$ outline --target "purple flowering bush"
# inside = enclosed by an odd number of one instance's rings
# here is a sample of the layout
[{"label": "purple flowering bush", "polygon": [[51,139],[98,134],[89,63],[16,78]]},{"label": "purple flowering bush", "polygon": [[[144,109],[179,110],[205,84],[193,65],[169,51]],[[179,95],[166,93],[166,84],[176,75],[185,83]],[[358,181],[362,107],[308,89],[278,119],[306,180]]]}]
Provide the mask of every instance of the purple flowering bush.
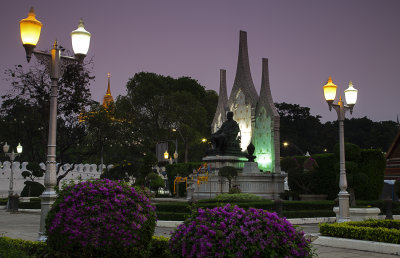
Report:
[{"label": "purple flowering bush", "polygon": [[199,209],[173,232],[169,242],[171,253],[179,257],[313,257],[313,252],[309,241],[305,239],[303,232],[297,232],[295,228],[284,218],[280,218],[274,213],[270,213],[261,209],[257,209],[251,208],[247,211],[241,208],[228,204],[223,207],[217,207],[213,209]]},{"label": "purple flowering bush", "polygon": [[113,257],[130,255],[134,257],[146,256],[156,224],[155,209],[146,195],[136,190],[123,182],[100,179],[67,186],[60,192],[46,219],[46,225],[47,243],[51,250],[61,252],[63,256],[70,257]]}]

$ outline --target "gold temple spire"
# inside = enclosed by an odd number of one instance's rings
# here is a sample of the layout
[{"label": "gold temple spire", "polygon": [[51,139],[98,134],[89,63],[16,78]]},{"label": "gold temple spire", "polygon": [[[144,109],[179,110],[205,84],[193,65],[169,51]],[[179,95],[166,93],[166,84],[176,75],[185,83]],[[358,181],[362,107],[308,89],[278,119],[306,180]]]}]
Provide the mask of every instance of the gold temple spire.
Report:
[{"label": "gold temple spire", "polygon": [[110,85],[110,80],[111,74],[109,73],[107,74],[108,80],[108,84],[107,91],[103,99],[103,107],[107,108],[109,107],[112,102],[113,104],[113,98],[111,94]]}]

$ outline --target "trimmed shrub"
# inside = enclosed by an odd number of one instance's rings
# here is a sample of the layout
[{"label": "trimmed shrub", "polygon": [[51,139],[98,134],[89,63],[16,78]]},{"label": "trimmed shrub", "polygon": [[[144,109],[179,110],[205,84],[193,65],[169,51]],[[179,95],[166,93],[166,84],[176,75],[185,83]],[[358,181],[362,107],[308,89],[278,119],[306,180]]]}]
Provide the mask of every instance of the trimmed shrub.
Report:
[{"label": "trimmed shrub", "polygon": [[37,197],[41,195],[44,192],[45,188],[43,185],[38,182],[30,181],[25,181],[24,183],[25,185],[21,193],[21,197]]},{"label": "trimmed shrub", "polygon": [[30,241],[18,239],[14,239],[7,237],[0,237],[0,257],[33,257],[31,256],[38,257],[44,257],[47,252],[47,248],[46,243],[34,241]]},{"label": "trimmed shrub", "polygon": [[225,194],[220,194],[215,197],[216,201],[223,202],[245,201],[261,200],[263,198],[254,194],[246,193],[239,193],[235,194],[223,193]]},{"label": "trimmed shrub", "polygon": [[384,172],[386,165],[386,160],[384,155],[381,150],[373,149],[366,150],[361,150],[361,157],[359,162],[359,171],[365,174],[368,178],[368,184],[359,185],[355,190],[357,199],[367,200],[371,200],[378,199],[382,191],[384,183]]},{"label": "trimmed shrub", "polygon": [[84,256],[111,257],[131,255],[137,257],[148,256],[148,247],[156,225],[155,210],[147,196],[137,191],[126,183],[118,181],[117,182],[106,179],[102,179],[78,183],[80,184],[65,187],[59,194],[46,219],[46,230],[48,246],[53,250],[61,251],[67,256]]},{"label": "trimmed shrub", "polygon": [[[301,194],[327,194],[329,199],[335,199],[339,190],[336,176],[336,172],[334,169],[334,164],[336,163],[335,156],[330,153],[326,154],[321,154],[313,155],[312,169],[308,165],[309,157],[288,157],[283,159],[281,163],[286,170],[285,170],[288,174],[288,181],[289,187],[294,193]],[[305,171],[303,164],[307,164],[308,169]]]},{"label": "trimmed shrub", "polygon": [[159,211],[161,212],[157,212],[157,217],[159,220],[168,221],[183,221],[187,218],[189,217],[190,213],[180,212],[171,212]]},{"label": "trimmed shrub", "polygon": [[[345,160],[348,161],[354,161],[359,160],[359,159],[361,156],[361,150],[359,146],[358,145],[346,142],[345,142],[344,146],[345,150]],[[334,147],[334,153],[338,161],[340,158],[340,146],[337,142]]]},{"label": "trimmed shrub", "polygon": [[41,209],[41,202],[19,202],[18,207],[20,209]]},{"label": "trimmed shrub", "polygon": [[252,208],[247,211],[241,208],[228,204],[223,207],[219,207],[209,210],[199,209],[188,219],[175,230],[169,242],[171,253],[178,257],[192,257],[196,256],[205,257],[283,257],[290,256],[313,257],[313,252],[309,241],[305,239],[303,232],[297,232],[295,228],[284,218],[280,218],[274,213],[270,213],[260,209],[254,209]]},{"label": "trimmed shrub", "polygon": [[[0,257],[16,257],[20,258],[31,257],[66,257],[65,254],[53,253],[50,252],[45,242],[30,241],[18,239],[14,239],[7,237],[0,237]],[[149,257],[156,258],[160,257],[166,258],[173,257],[170,252],[168,244],[169,238],[160,236],[162,237],[153,236],[151,240],[150,249],[150,253]]]},{"label": "trimmed shrub", "polygon": [[331,224],[323,223],[319,225],[320,233],[325,236],[330,236],[335,237],[356,239],[397,244],[400,244],[400,221],[390,220],[367,220],[365,221],[351,222],[335,223]]},{"label": "trimmed shrub", "polygon": [[6,205],[8,201],[8,198],[0,198],[0,205]]},{"label": "trimmed shrub", "polygon": [[158,190],[159,188],[164,187],[164,180],[156,173],[152,172],[147,175],[146,180],[147,184],[152,191],[158,192]]},{"label": "trimmed shrub", "polygon": [[155,258],[165,258],[174,257],[170,254],[172,253],[169,251],[169,239],[168,237],[158,236],[153,236],[152,239],[150,247],[150,257]]},{"label": "trimmed shrub", "polygon": [[[313,166],[311,170],[305,170],[303,164],[307,163],[307,157],[290,157],[284,158],[281,162],[282,169],[288,173],[288,184],[292,192],[299,194],[327,194],[329,199],[335,199],[339,191],[339,154],[326,153],[328,154],[317,154],[312,156],[318,166]],[[360,150],[357,145],[346,143],[346,148],[345,152],[346,156],[346,168],[348,183],[348,191],[354,190],[356,200],[371,200],[378,199],[382,191],[385,163],[385,158],[381,151],[376,149]],[[338,147],[336,147],[336,153],[338,153]]]},{"label": "trimmed shrub", "polygon": [[163,202],[161,203],[157,203],[155,204],[157,213],[158,212],[160,211],[171,212],[186,212],[190,213],[191,211],[190,207],[187,202]]}]

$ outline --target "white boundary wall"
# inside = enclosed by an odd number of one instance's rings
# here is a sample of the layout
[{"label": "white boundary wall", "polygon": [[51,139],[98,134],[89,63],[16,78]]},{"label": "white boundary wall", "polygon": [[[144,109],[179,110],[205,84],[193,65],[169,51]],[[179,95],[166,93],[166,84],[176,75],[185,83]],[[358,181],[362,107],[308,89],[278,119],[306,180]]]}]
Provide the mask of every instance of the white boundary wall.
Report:
[{"label": "white boundary wall", "polygon": [[[76,164],[74,169],[68,173],[68,174],[65,178],[60,181],[60,186],[65,182],[93,179],[100,178],[101,171],[100,166],[95,164]],[[14,162],[13,165],[14,174],[13,179],[13,187],[14,193],[20,194],[24,186],[25,181],[29,180],[29,178],[25,179],[21,176],[23,171],[27,171],[26,167],[28,164],[28,162]],[[9,185],[10,183],[11,166],[11,162],[5,161],[4,163],[0,162],[0,197],[4,197],[8,196]],[[70,168],[74,164],[64,164],[60,170],[60,174],[63,174],[64,171]],[[41,177],[34,180],[44,185],[44,177]],[[103,168],[111,169],[113,165],[103,165]],[[45,163],[40,163],[41,168],[45,169]]]}]

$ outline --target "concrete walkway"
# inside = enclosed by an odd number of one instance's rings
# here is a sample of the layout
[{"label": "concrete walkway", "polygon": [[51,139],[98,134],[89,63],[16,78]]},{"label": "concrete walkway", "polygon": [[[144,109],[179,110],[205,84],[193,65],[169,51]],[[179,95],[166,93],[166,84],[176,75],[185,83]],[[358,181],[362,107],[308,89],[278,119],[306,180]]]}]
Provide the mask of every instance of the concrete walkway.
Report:
[{"label": "concrete walkway", "polygon": [[[39,227],[40,215],[38,212],[30,213],[23,212],[13,213],[6,212],[4,209],[0,209],[0,236],[7,236],[12,238],[16,238],[28,240],[37,240]],[[327,258],[331,257],[334,258],[361,257],[379,257],[383,258],[390,257],[399,257],[394,255],[379,253],[368,251],[363,251],[344,248],[332,247],[319,244],[313,244],[313,246],[316,250],[318,257]],[[169,237],[171,232],[176,228],[172,224],[166,223],[157,223],[162,226],[156,226],[155,235]],[[318,224],[305,224],[299,225],[306,234],[314,234],[318,233]],[[172,227],[168,227],[168,225],[172,225]]]}]

